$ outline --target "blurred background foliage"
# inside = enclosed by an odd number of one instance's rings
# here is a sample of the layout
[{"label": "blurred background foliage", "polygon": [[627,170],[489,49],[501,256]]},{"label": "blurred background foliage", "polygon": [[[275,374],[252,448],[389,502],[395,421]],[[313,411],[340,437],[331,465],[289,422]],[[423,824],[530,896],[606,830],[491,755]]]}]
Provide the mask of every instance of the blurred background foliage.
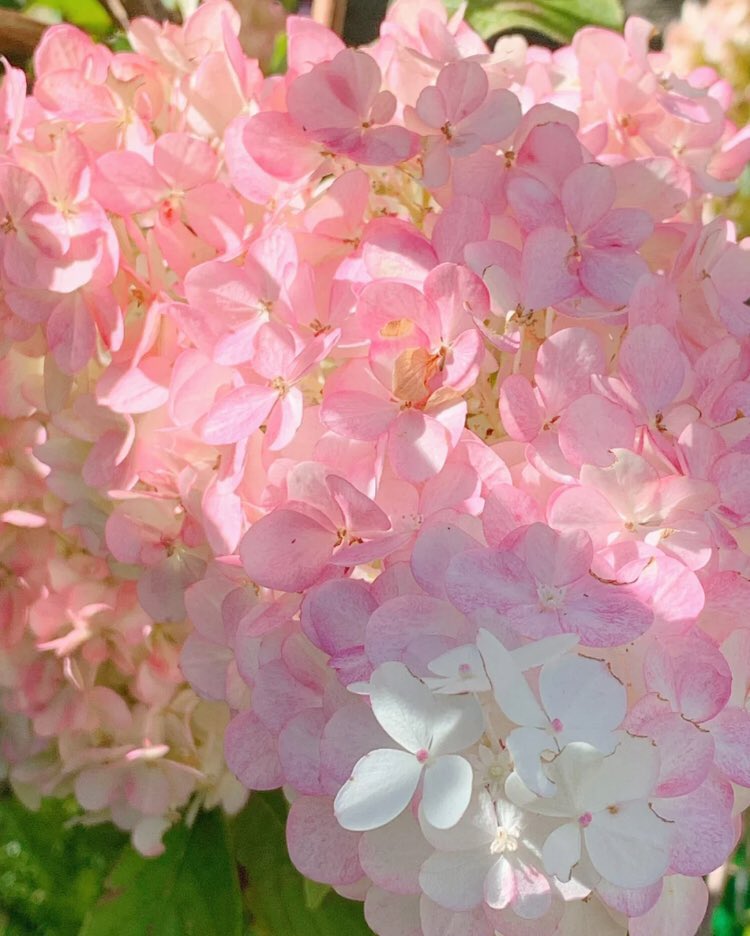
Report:
[{"label": "blurred background foliage", "polygon": [[[286,802],[280,793],[254,793],[242,813],[230,820],[218,812],[196,812],[192,823],[175,826],[165,837],[166,851],[158,858],[145,859],[133,850],[124,834],[110,825],[83,826],[73,801],[45,801],[37,812],[29,812],[7,789],[0,787],[0,936],[342,936],[366,936],[370,931],[364,922],[361,905],[341,898],[328,888],[303,879],[288,859],[285,842]],[[680,0],[625,0],[624,9],[619,0],[468,0],[467,21],[489,41],[506,32],[520,31],[531,41],[555,47],[568,41],[577,29],[590,23],[619,30],[628,12],[647,16],[661,28],[679,14]],[[197,5],[197,0],[0,0],[0,51],[16,64],[26,64],[45,24],[69,22],[116,48],[127,47],[126,21],[140,15],[178,21]],[[715,936],[750,936],[750,851],[744,841],[723,875],[711,917],[701,932]],[[328,8],[338,14],[345,40],[359,45],[375,37],[388,0],[329,0]],[[750,214],[750,168],[743,177],[740,193],[724,208],[746,233]],[[281,0],[231,0],[242,14],[247,41],[269,5]],[[265,66],[271,72],[284,70],[284,33],[280,33]],[[310,3],[303,0],[282,0],[287,12],[309,11]],[[450,10],[458,9],[461,0],[445,0]],[[737,115],[746,122],[748,110]]]}]

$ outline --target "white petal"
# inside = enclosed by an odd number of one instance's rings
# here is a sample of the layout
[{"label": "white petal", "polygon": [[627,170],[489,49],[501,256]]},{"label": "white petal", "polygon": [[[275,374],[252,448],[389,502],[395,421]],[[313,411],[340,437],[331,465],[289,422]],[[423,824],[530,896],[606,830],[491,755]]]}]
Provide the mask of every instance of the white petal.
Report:
[{"label": "white petal", "polygon": [[623,888],[642,888],[654,883],[666,872],[669,862],[671,824],[659,818],[644,800],[618,806],[614,812],[607,810],[597,813],[584,831],[584,837],[589,855],[596,870],[609,882]]},{"label": "white petal", "polygon": [[480,629],[477,639],[477,645],[482,655],[487,673],[491,682],[496,700],[507,717],[519,725],[546,726],[548,721],[535,696],[510,653],[488,630]]},{"label": "white petal", "polygon": [[654,744],[648,739],[634,737],[624,733],[622,739],[613,753],[602,759],[598,767],[580,782],[580,801],[585,804],[585,811],[597,813],[609,806],[647,797],[652,793],[658,780],[660,762],[658,752]]},{"label": "white petal", "polygon": [[474,792],[469,806],[459,822],[449,829],[436,829],[426,821],[423,808],[420,807],[419,816],[424,839],[438,851],[471,851],[491,844],[497,835],[498,827],[497,815],[493,801],[486,789],[480,788]]},{"label": "white petal", "polygon": [[442,695],[435,698],[435,712],[430,749],[432,755],[460,752],[474,745],[484,733],[485,725],[481,706],[473,696],[448,696]]},{"label": "white petal", "polygon": [[516,892],[513,869],[509,862],[504,856],[500,855],[488,872],[485,882],[485,899],[487,904],[494,909],[501,910],[507,907],[514,899]]},{"label": "white petal", "polygon": [[412,675],[404,664],[397,662],[387,662],[379,666],[371,676],[369,690],[373,713],[382,727],[394,740],[413,753],[423,749],[429,749],[432,737],[435,708],[432,692],[419,679]]},{"label": "white petal", "polygon": [[554,874],[560,881],[567,882],[570,878],[573,866],[577,864],[581,856],[581,830],[578,822],[571,822],[563,825],[553,831],[547,839],[543,847],[542,856],[545,868],[550,874]]},{"label": "white petal", "polygon": [[515,771],[531,791],[542,797],[549,797],[555,794],[555,785],[549,778],[543,768],[541,757],[542,753],[546,751],[556,752],[556,748],[553,738],[542,729],[530,727],[521,727],[512,731],[508,737],[506,743],[512,757]]},{"label": "white petal", "polygon": [[577,634],[559,634],[533,641],[523,646],[514,649],[510,651],[513,661],[520,670],[524,671],[545,664],[570,650],[578,644],[580,639]]},{"label": "white petal", "polygon": [[447,693],[479,692],[488,691],[491,687],[485,671],[481,656],[476,646],[472,644],[451,649],[431,662],[428,667],[438,678],[425,678],[425,683],[436,692]]},{"label": "white petal", "polygon": [[470,764],[461,756],[452,754],[440,756],[426,768],[423,787],[422,809],[427,822],[438,829],[448,829],[455,825],[465,813],[471,799],[473,782],[473,772]]},{"label": "white petal", "polygon": [[[587,728],[613,730],[619,727],[626,714],[627,700],[625,687],[611,672],[604,662],[576,655],[568,655],[544,664],[540,674],[539,690],[541,698],[550,719],[558,719],[562,724],[562,730],[568,731]],[[579,734],[578,740],[587,740],[584,734]]]},{"label": "white petal", "polygon": [[592,774],[596,774],[605,757],[593,747],[585,743],[576,742],[568,745],[562,751],[547,767],[547,773],[556,786],[555,796],[549,798],[533,797],[529,799],[528,793],[523,793],[527,789],[516,773],[512,774],[506,783],[506,795],[516,804],[541,815],[571,818],[577,818],[591,808],[583,798],[581,792],[583,786]]},{"label": "white petal", "polygon": [[386,824],[400,814],[410,802],[418,785],[423,767],[411,753],[390,749],[380,749],[371,752],[360,759],[355,766],[351,777],[340,789],[334,801],[334,808],[337,819],[344,828],[354,831],[364,831],[374,829]]},{"label": "white petal", "polygon": [[484,897],[484,882],[488,871],[497,858],[486,848],[469,851],[455,852],[435,852],[424,864],[420,873],[420,884],[425,894],[441,906],[456,911],[470,910],[482,904]]}]

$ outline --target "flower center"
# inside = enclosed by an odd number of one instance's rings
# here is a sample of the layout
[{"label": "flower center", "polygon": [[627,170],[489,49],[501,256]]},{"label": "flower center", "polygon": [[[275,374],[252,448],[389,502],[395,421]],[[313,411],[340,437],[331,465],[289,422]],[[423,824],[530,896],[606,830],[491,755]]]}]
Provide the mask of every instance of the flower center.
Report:
[{"label": "flower center", "polygon": [[287,394],[290,388],[289,385],[283,377],[279,376],[272,380],[270,384],[271,388],[275,390],[283,397]]},{"label": "flower center", "polygon": [[505,852],[515,852],[518,848],[518,841],[517,837],[508,832],[509,831],[500,827],[495,838],[490,847],[490,851],[494,854],[499,854]]},{"label": "flower center", "polygon": [[424,764],[429,758],[429,751],[425,749],[421,749],[416,752],[416,759],[420,764]]},{"label": "flower center", "polygon": [[581,827],[585,828],[589,826],[593,818],[591,812],[586,812],[579,817],[578,822]]},{"label": "flower center", "polygon": [[557,610],[563,605],[565,590],[562,588],[545,584],[539,584],[537,590],[539,600],[543,609],[548,610]]}]

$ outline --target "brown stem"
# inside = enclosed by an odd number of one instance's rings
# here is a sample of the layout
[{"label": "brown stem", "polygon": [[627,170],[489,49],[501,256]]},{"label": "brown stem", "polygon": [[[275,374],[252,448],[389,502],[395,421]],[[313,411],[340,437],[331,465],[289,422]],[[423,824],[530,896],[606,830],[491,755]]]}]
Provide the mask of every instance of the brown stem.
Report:
[{"label": "brown stem", "polygon": [[117,22],[124,31],[127,31],[129,24],[129,17],[126,9],[121,0],[102,0],[102,2],[112,18]]},{"label": "brown stem", "polygon": [[175,22],[179,22],[180,18],[179,12],[167,9],[159,0],[122,0],[122,4],[129,20],[141,16],[145,16],[160,22],[167,20]]},{"label": "brown stem", "polygon": [[31,56],[43,33],[46,28],[45,24],[40,23],[20,13],[0,8],[0,51],[13,65],[24,65]]},{"label": "brown stem", "polygon": [[313,19],[331,29],[339,35],[343,33],[344,22],[346,14],[347,0],[313,0],[311,14]]}]

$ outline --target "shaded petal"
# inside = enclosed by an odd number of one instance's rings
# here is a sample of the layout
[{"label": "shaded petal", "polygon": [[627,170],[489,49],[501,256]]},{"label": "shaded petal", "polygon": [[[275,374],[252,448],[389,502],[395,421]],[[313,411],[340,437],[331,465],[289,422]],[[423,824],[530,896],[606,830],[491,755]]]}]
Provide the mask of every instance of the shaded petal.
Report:
[{"label": "shaded petal", "polygon": [[610,883],[626,888],[641,888],[655,883],[666,871],[670,862],[670,825],[654,813],[646,802],[637,801],[620,805],[615,813],[605,810],[595,815],[591,823],[584,831],[587,850],[595,869]]},{"label": "shaded petal", "polygon": [[425,819],[437,829],[448,829],[455,825],[465,813],[471,799],[473,779],[473,771],[469,762],[459,755],[448,754],[438,757],[433,763],[428,765],[425,771],[423,787],[423,796],[421,806]]}]

